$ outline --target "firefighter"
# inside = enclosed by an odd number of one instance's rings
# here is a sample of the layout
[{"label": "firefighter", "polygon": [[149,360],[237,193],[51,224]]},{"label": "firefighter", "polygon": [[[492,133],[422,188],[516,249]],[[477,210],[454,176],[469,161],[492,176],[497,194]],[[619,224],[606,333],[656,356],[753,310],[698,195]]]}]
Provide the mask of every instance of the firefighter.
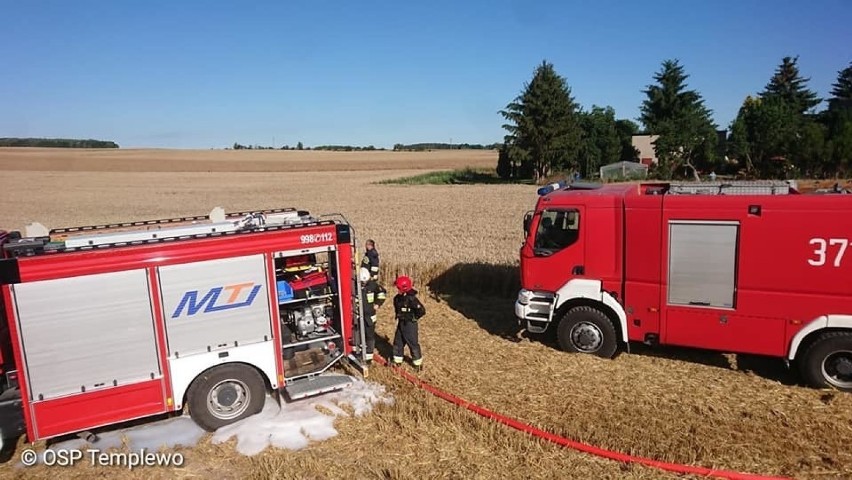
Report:
[{"label": "firefighter", "polygon": [[377,310],[383,305],[386,300],[386,290],[374,280],[371,278],[370,271],[366,268],[359,268],[359,280],[362,286],[362,294],[361,298],[363,307],[366,345],[367,362],[371,362],[373,353],[375,346],[375,327],[377,319]]},{"label": "firefighter", "polygon": [[425,308],[417,297],[417,291],[413,288],[411,279],[406,276],[398,276],[394,283],[399,293],[393,299],[396,320],[398,321],[393,348],[393,362],[395,366],[400,366],[403,361],[404,346],[408,345],[412,359],[412,363],[417,371],[422,371],[422,354],[418,338],[418,322],[425,314]]},{"label": "firefighter", "polygon": [[372,280],[378,280],[379,268],[379,255],[376,249],[374,240],[368,239],[365,244],[365,254],[360,265],[369,270]]}]

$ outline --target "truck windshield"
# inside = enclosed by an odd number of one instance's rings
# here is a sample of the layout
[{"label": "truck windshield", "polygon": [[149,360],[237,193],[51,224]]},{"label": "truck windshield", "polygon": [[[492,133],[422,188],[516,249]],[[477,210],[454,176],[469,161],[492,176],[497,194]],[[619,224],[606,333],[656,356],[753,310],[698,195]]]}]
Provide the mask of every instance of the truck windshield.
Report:
[{"label": "truck windshield", "polygon": [[577,241],[579,236],[579,211],[570,209],[563,210],[544,210],[541,215],[536,233],[534,245],[534,249],[538,250],[557,251],[565,248],[571,245]]}]

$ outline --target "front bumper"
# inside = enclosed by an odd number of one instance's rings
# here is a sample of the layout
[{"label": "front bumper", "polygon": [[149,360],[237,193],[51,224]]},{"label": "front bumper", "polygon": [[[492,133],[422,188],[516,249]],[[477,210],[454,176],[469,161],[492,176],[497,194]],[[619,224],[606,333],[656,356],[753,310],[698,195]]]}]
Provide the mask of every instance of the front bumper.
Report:
[{"label": "front bumper", "polygon": [[521,323],[526,322],[526,329],[531,333],[543,333],[548,327],[552,319],[552,313],[555,302],[555,295],[547,292],[539,292],[527,290],[521,290],[515,303],[515,315]]}]

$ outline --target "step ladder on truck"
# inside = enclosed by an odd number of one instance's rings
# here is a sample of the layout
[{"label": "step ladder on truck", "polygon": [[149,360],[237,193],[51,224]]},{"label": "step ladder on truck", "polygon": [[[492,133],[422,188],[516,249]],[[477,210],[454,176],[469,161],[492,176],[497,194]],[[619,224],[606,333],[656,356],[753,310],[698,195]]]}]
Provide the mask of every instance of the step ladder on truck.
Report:
[{"label": "step ladder on truck", "polygon": [[353,226],[340,214],[317,216],[293,208],[227,213],[217,207],[208,215],[48,230],[37,222],[27,226],[23,235],[17,231],[0,232],[0,438],[13,439],[25,434],[29,442],[75,433],[81,435],[95,428],[187,409],[193,420],[208,432],[260,412],[268,392],[281,392],[291,401],[345,388],[353,377],[328,373],[333,365],[349,362],[366,375],[360,283],[355,274],[356,241]]}]

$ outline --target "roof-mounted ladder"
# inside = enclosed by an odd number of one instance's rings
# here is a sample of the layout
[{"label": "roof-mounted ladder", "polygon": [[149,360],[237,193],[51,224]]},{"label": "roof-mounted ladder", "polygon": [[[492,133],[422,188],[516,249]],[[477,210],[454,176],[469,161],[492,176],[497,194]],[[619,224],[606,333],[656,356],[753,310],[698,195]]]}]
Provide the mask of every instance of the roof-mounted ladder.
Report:
[{"label": "roof-mounted ladder", "polygon": [[62,243],[64,248],[75,248],[122,243],[141,242],[166,238],[174,238],[232,232],[256,228],[299,224],[317,221],[305,211],[299,211],[293,208],[247,212],[226,213],[221,207],[215,207],[208,216],[188,217],[80,227],[73,227],[49,230],[39,223],[32,223],[26,226],[25,237],[49,237],[51,242]]},{"label": "roof-mounted ladder", "polygon": [[669,184],[667,193],[673,195],[787,195],[795,192],[797,188],[796,181],[779,181],[771,180],[769,181],[739,181],[691,182],[673,183]]}]

